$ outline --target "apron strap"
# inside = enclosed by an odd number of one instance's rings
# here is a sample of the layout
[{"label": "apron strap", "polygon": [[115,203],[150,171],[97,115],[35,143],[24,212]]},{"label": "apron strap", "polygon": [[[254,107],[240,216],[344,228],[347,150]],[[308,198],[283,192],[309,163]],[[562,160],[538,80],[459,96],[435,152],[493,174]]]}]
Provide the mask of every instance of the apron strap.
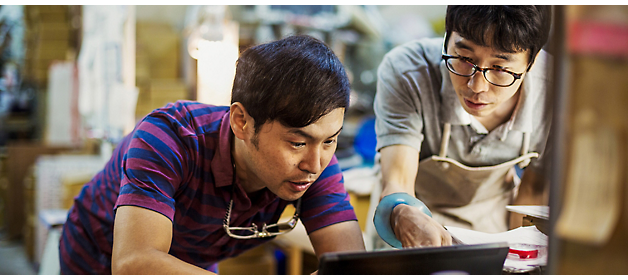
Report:
[{"label": "apron strap", "polygon": [[[523,156],[527,154],[529,150],[530,143],[531,137],[529,132],[524,132],[523,135],[523,142],[521,151],[521,155]],[[528,158],[519,163],[519,167],[522,169],[528,166],[531,160]]]},{"label": "apron strap", "polygon": [[[443,128],[443,132],[440,149],[439,156],[442,157],[446,157],[449,142],[451,131],[451,123],[445,123]],[[523,140],[521,152],[521,156],[528,154],[531,140],[531,136],[529,132],[523,132]],[[531,160],[528,158],[519,163],[519,167],[523,169],[528,166]]]},{"label": "apron strap", "polygon": [[448,147],[449,140],[451,132],[451,124],[449,123],[445,123],[443,129],[443,133],[442,137],[440,150],[439,155],[441,157],[446,157],[446,155]]}]

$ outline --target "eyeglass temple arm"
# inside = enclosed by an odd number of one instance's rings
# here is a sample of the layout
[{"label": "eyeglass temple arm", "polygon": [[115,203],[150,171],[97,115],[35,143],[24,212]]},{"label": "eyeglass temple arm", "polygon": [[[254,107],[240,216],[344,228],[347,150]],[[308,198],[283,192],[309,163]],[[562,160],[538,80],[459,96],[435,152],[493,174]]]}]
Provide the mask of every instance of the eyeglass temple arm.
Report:
[{"label": "eyeglass temple arm", "polygon": [[444,56],[447,52],[446,51],[448,38],[448,34],[446,31],[443,38],[443,44],[442,53]]}]

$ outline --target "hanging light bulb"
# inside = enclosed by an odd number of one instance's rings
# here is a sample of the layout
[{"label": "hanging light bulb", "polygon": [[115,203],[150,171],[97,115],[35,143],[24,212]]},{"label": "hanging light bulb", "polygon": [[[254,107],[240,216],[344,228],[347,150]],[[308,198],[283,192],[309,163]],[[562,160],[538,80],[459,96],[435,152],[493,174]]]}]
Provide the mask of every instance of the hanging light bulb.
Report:
[{"label": "hanging light bulb", "polygon": [[197,59],[197,98],[199,102],[217,105],[230,105],[231,89],[235,73],[235,66],[239,53],[239,27],[238,23],[231,20],[226,6],[205,6],[200,10],[199,19],[200,24],[191,32],[188,43],[188,51],[191,57]]}]

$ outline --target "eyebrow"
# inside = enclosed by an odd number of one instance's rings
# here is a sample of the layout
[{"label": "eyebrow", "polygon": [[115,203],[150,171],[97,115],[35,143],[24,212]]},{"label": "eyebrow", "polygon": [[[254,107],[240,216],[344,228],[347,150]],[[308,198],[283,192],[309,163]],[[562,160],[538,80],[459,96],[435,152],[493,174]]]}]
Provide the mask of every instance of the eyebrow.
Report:
[{"label": "eyebrow", "polygon": [[[469,51],[474,52],[474,49],[470,46],[461,41],[456,41],[455,43],[455,47],[457,48],[469,50]],[[497,54],[494,54],[493,57],[501,59],[508,62],[512,60],[512,55],[505,53],[501,53]]]},{"label": "eyebrow", "polygon": [[[288,133],[296,134],[308,139],[311,140],[315,139],[315,137],[309,134],[298,128],[296,128],[288,131]],[[337,132],[330,136],[325,138],[331,138],[337,136],[343,129],[343,127],[341,127]]]},{"label": "eyebrow", "polygon": [[499,58],[506,61],[511,61],[512,57],[513,56],[509,54],[505,54],[503,53],[501,54],[497,54],[493,55],[494,57]]},{"label": "eyebrow", "polygon": [[474,51],[474,49],[470,46],[461,41],[456,41],[455,44],[456,48],[465,49],[470,51]]}]

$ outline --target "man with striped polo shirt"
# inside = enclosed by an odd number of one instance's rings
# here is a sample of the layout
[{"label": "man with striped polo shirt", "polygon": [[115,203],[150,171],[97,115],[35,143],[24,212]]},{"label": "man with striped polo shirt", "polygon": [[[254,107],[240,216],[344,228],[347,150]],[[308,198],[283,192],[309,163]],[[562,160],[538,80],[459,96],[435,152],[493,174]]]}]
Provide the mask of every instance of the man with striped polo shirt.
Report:
[{"label": "man with striped polo shirt", "polygon": [[[213,274],[218,262],[271,240],[277,235],[289,231],[299,219],[303,222],[317,256],[326,252],[364,250],[362,235],[343,183],[343,177],[334,153],[338,136],[342,129],[345,109],[348,105],[350,85],[342,65],[325,43],[308,36],[292,36],[284,39],[252,47],[243,52],[238,61],[232,93],[232,105],[219,107],[190,101],[180,101],[155,110],[144,118],[117,146],[110,161],[82,190],[76,198],[64,227],[60,247],[61,273],[67,274]],[[296,206],[295,218],[288,223],[277,222],[288,203]]]}]

